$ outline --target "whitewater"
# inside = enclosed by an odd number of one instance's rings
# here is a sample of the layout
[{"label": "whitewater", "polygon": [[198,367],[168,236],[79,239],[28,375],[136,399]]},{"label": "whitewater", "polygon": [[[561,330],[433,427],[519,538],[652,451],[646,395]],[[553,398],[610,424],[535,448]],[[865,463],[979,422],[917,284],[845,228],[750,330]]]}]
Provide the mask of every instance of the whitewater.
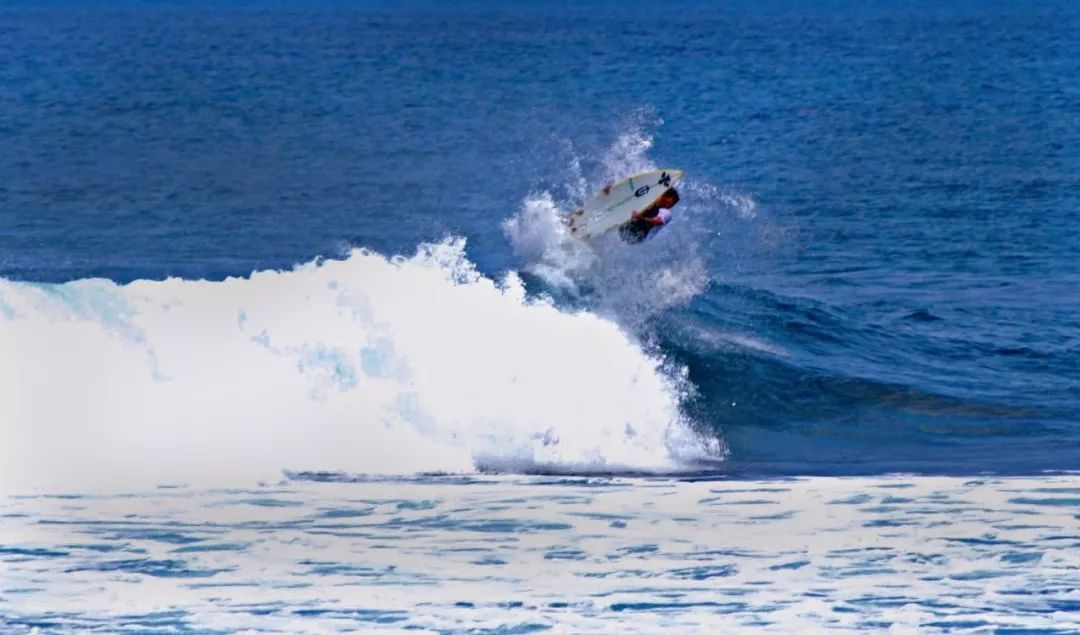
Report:
[{"label": "whitewater", "polygon": [[286,470],[372,474],[459,473],[479,470],[603,472],[683,470],[723,456],[719,438],[700,435],[679,411],[680,397],[689,388],[679,368],[650,352],[614,322],[587,311],[562,311],[542,297],[529,299],[516,273],[495,281],[480,274],[466,256],[464,239],[421,245],[414,256],[389,258],[359,248],[338,259],[321,259],[284,271],[264,271],[220,281],[170,279],[119,284],[97,278],[57,284],[0,281],[0,399],[2,434],[11,441],[0,448],[0,485],[7,491],[30,487],[152,486],[163,483],[242,484],[279,480]]}]

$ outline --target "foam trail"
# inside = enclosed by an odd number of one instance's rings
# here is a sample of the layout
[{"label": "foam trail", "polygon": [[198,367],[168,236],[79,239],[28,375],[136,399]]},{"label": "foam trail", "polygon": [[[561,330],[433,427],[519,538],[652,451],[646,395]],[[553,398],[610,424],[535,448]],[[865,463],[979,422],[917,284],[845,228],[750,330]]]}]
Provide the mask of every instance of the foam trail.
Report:
[{"label": "foam trail", "polygon": [[528,298],[514,273],[500,283],[479,275],[465,256],[463,239],[422,246],[413,258],[391,258],[357,249],[343,260],[313,262],[287,272],[266,271],[218,282],[180,280],[140,281],[121,286],[100,278],[50,286],[0,280],[0,435],[0,490],[52,487],[75,488],[156,483],[251,483],[255,479],[279,479],[283,469],[389,474],[473,471],[477,468],[591,470],[672,470],[717,450],[717,443],[698,440],[679,415],[680,382],[608,321],[586,312],[570,314]]}]

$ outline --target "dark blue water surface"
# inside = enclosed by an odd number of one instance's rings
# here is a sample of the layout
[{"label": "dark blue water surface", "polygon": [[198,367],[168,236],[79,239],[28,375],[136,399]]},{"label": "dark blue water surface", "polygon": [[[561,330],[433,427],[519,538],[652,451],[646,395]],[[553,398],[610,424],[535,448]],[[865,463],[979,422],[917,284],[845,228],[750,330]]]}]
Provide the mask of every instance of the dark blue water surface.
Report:
[{"label": "dark blue water surface", "polygon": [[[625,135],[652,140],[649,162],[686,169],[688,186],[673,228],[631,253],[643,269],[660,265],[677,240],[705,255],[707,285],[693,299],[650,316],[638,333],[688,370],[697,393],[683,404],[695,422],[723,433],[734,472],[792,473],[1037,471],[1080,468],[1080,7],[1070,2],[1003,3],[871,2],[687,2],[473,2],[458,6],[384,2],[219,2],[0,3],[0,277],[41,283],[103,276],[122,282],[175,277],[219,279],[340,254],[348,245],[401,254],[448,235],[467,236],[469,257],[488,275],[528,268],[501,228],[531,193],[547,190],[568,201],[575,173],[595,186]],[[531,292],[560,295],[539,278],[526,277]]]}]

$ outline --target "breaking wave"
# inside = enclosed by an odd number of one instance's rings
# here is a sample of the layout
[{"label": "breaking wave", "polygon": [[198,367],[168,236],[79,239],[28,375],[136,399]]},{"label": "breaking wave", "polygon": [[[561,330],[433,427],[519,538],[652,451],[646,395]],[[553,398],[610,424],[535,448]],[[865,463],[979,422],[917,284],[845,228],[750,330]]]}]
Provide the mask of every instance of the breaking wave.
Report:
[{"label": "breaking wave", "polygon": [[51,285],[0,280],[0,429],[7,441],[0,452],[0,487],[7,490],[51,486],[82,487],[181,482],[231,483],[280,478],[283,470],[336,471],[351,474],[403,474],[486,470],[673,471],[723,454],[716,434],[698,435],[679,410],[688,385],[684,371],[647,352],[617,324],[592,312],[560,310],[552,302],[528,297],[516,273],[495,281],[480,274],[466,257],[464,239],[421,245],[413,257],[391,257],[356,249],[340,260],[317,260],[288,271],[263,271],[222,281],[172,279],[118,284],[100,278]]}]

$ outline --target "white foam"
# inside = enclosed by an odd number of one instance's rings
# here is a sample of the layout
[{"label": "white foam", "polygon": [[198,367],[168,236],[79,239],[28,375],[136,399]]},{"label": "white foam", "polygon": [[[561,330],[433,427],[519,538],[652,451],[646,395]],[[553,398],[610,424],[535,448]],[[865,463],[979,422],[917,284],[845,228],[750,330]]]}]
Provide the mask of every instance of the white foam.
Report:
[{"label": "white foam", "polygon": [[577,280],[596,263],[597,255],[588,244],[573,237],[564,221],[565,216],[548,192],[540,192],[527,196],[517,214],[501,223],[503,230],[524,262],[526,271],[539,277],[552,287],[573,293],[578,290]]},{"label": "white foam", "polygon": [[647,113],[638,113],[638,120],[632,121],[601,155],[599,161],[600,170],[591,182],[583,177],[579,157],[573,156],[566,190],[581,195],[577,201],[559,201],[548,191],[535,192],[526,196],[516,214],[504,221],[502,228],[526,272],[536,275],[555,291],[568,293],[577,300],[635,332],[647,330],[649,322],[657,313],[686,303],[706,288],[709,278],[704,258],[694,237],[697,223],[677,210],[674,222],[653,240],[637,245],[626,245],[613,234],[589,242],[578,240],[569,233],[564,218],[600,187],[637,173],[657,168],[647,155],[654,142],[644,128],[660,123],[643,120]]},{"label": "white foam", "polygon": [[170,489],[113,496],[65,497],[1,497],[0,533],[4,538],[0,625],[61,621],[70,630],[135,630],[180,624],[194,630],[313,633],[343,630],[476,631],[540,624],[556,632],[774,632],[778,633],[991,631],[1013,629],[1079,632],[1075,503],[1080,479],[1067,475],[1011,478],[913,477],[893,475],[858,478],[829,477],[691,482],[668,479],[541,479],[513,476],[473,479],[413,479],[355,483],[290,482],[289,486],[226,490]]},{"label": "white foam", "polygon": [[675,469],[711,448],[690,432],[679,414],[680,380],[661,370],[661,360],[649,356],[613,323],[588,312],[566,313],[546,302],[530,300],[514,273],[499,282],[481,276],[465,256],[463,239],[422,246],[413,258],[391,258],[357,249],[344,259],[312,262],[287,272],[265,271],[220,282],[180,280],[140,281],[121,286],[100,278],[50,286],[0,280],[0,410],[0,487],[4,490],[54,486],[66,489],[167,482],[218,483],[280,478],[283,469],[395,474],[438,471],[467,472],[490,465],[523,471],[541,466],[576,469]]}]

